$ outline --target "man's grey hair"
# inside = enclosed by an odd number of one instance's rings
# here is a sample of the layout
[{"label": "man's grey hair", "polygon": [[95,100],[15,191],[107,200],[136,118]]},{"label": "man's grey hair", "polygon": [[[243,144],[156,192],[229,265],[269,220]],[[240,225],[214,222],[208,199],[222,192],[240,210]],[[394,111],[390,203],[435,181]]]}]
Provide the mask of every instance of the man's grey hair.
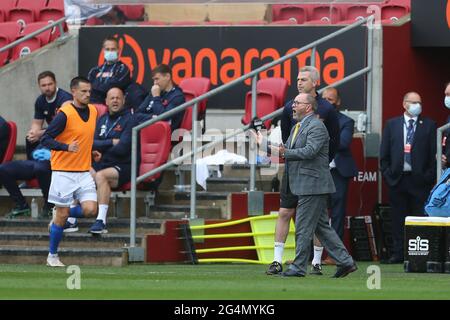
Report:
[{"label": "man's grey hair", "polygon": [[306,99],[307,103],[311,104],[312,108],[313,111],[316,112],[318,107],[318,104],[316,98],[310,94],[304,94],[306,95]]},{"label": "man's grey hair", "polygon": [[317,69],[318,68],[316,68],[312,66],[304,66],[298,71],[301,72],[308,72],[310,73],[310,77],[313,82],[318,82],[320,78],[320,75]]}]

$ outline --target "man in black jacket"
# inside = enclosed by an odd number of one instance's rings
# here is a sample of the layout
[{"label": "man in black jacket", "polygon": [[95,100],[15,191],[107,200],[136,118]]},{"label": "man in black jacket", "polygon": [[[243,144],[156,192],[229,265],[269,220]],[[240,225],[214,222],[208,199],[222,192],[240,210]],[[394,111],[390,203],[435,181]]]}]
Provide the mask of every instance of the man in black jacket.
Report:
[{"label": "man in black jacket", "polygon": [[109,112],[103,115],[97,122],[93,148],[93,157],[94,161],[92,165],[93,170],[91,172],[95,179],[97,187],[98,205],[99,205],[96,222],[91,226],[90,233],[107,233],[106,224],[106,218],[111,191],[111,188],[115,188],[129,182],[131,178],[131,130],[133,126],[133,118],[129,109],[124,108],[124,92],[119,88],[111,88],[107,94],[106,101]]},{"label": "man in black jacket", "polygon": [[393,253],[387,263],[403,263],[403,248],[404,220],[407,215],[424,216],[424,204],[435,182],[436,174],[436,123],[431,119],[421,116],[422,104],[420,95],[415,92],[408,92],[404,97],[403,101],[404,115],[388,120],[383,131],[380,154],[380,163],[381,171],[389,188],[389,196],[391,209],[392,223]]},{"label": "man in black jacket", "polygon": [[[140,114],[140,121],[146,121],[165,112],[169,111],[179,106],[185,102],[185,98],[181,89],[173,83],[172,76],[172,70],[168,65],[162,64],[155,67],[152,71],[152,78],[154,82],[149,95],[145,99],[139,107],[137,112]],[[184,111],[172,115],[170,118],[166,119],[171,125],[172,132],[179,128],[183,119]]]},{"label": "man in black jacket", "polygon": [[131,82],[130,71],[128,67],[119,60],[119,43],[117,39],[113,37],[107,37],[103,43],[103,53],[105,62],[101,66],[97,66],[91,69],[88,74],[88,78],[92,86],[92,90],[90,100],[91,103],[96,104],[105,104],[106,93],[113,87],[117,87],[125,91]]}]

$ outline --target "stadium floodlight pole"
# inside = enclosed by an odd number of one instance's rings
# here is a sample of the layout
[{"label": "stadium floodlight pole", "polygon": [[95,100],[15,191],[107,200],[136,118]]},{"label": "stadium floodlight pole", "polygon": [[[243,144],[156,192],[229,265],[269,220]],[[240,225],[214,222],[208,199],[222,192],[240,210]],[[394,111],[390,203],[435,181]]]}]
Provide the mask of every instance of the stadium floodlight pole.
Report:
[{"label": "stadium floodlight pole", "polygon": [[436,176],[438,182],[440,178],[442,173],[442,160],[441,162],[442,154],[442,135],[444,131],[450,128],[450,123],[447,123],[447,124],[437,129],[437,138],[436,142],[437,152],[437,171]]},{"label": "stadium floodlight pole", "polygon": [[196,177],[197,145],[197,137],[198,133],[197,126],[197,121],[198,103],[195,103],[193,108],[192,115],[192,140],[191,144],[192,146],[191,169],[191,178],[190,211],[190,219],[195,219],[196,217]]},{"label": "stadium floodlight pole", "polygon": [[[249,152],[250,174],[250,182],[249,191],[255,191],[256,177],[256,149],[254,145],[253,146],[254,143],[250,137],[249,142]],[[257,86],[258,76],[257,74],[253,77],[252,82],[252,105],[251,122],[257,115]]]}]

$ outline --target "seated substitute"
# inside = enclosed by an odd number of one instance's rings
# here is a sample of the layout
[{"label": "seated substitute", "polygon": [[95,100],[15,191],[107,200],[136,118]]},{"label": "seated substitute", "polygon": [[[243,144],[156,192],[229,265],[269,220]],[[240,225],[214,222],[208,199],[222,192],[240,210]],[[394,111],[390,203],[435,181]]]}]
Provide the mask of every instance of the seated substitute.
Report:
[{"label": "seated substitute", "polygon": [[9,127],[6,120],[4,118],[0,116],[0,163],[3,159],[9,142]]},{"label": "seated substitute", "polygon": [[106,224],[106,219],[111,192],[111,188],[117,188],[129,182],[131,178],[131,131],[134,122],[133,117],[129,109],[124,108],[124,92],[119,88],[112,88],[107,92],[106,102],[109,112],[104,115],[98,120],[94,139],[93,152],[93,160],[91,173],[95,180],[97,187],[98,205],[99,203],[97,219],[90,229],[90,233],[107,233]]},{"label": "seated substitute", "polygon": [[[179,106],[185,102],[185,98],[181,89],[175,85],[172,79],[172,70],[168,65],[162,64],[155,67],[152,71],[152,78],[154,83],[151,89],[151,92],[145,99],[139,107],[137,111],[138,112],[139,122],[143,122]],[[183,119],[184,111],[178,113],[167,119],[171,125],[172,132],[179,128]]]}]

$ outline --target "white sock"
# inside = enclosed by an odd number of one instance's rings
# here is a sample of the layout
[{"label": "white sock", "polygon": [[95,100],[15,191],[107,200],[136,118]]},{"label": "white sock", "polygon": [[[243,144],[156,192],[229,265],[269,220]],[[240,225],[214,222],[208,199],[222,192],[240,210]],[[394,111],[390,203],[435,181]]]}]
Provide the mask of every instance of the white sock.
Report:
[{"label": "white sock", "polygon": [[77,222],[77,219],[74,217],[68,217],[67,221],[71,224],[73,224]]},{"label": "white sock", "polygon": [[321,264],[321,259],[323,251],[323,247],[314,246],[314,257],[312,263],[312,265],[319,264]]},{"label": "white sock", "polygon": [[105,225],[106,225],[106,217],[108,209],[109,206],[105,204],[99,204],[99,210],[97,218],[97,220],[102,220]]},{"label": "white sock", "polygon": [[275,242],[274,245],[274,261],[276,261],[282,264],[282,258],[284,250],[285,243],[281,242]]}]

